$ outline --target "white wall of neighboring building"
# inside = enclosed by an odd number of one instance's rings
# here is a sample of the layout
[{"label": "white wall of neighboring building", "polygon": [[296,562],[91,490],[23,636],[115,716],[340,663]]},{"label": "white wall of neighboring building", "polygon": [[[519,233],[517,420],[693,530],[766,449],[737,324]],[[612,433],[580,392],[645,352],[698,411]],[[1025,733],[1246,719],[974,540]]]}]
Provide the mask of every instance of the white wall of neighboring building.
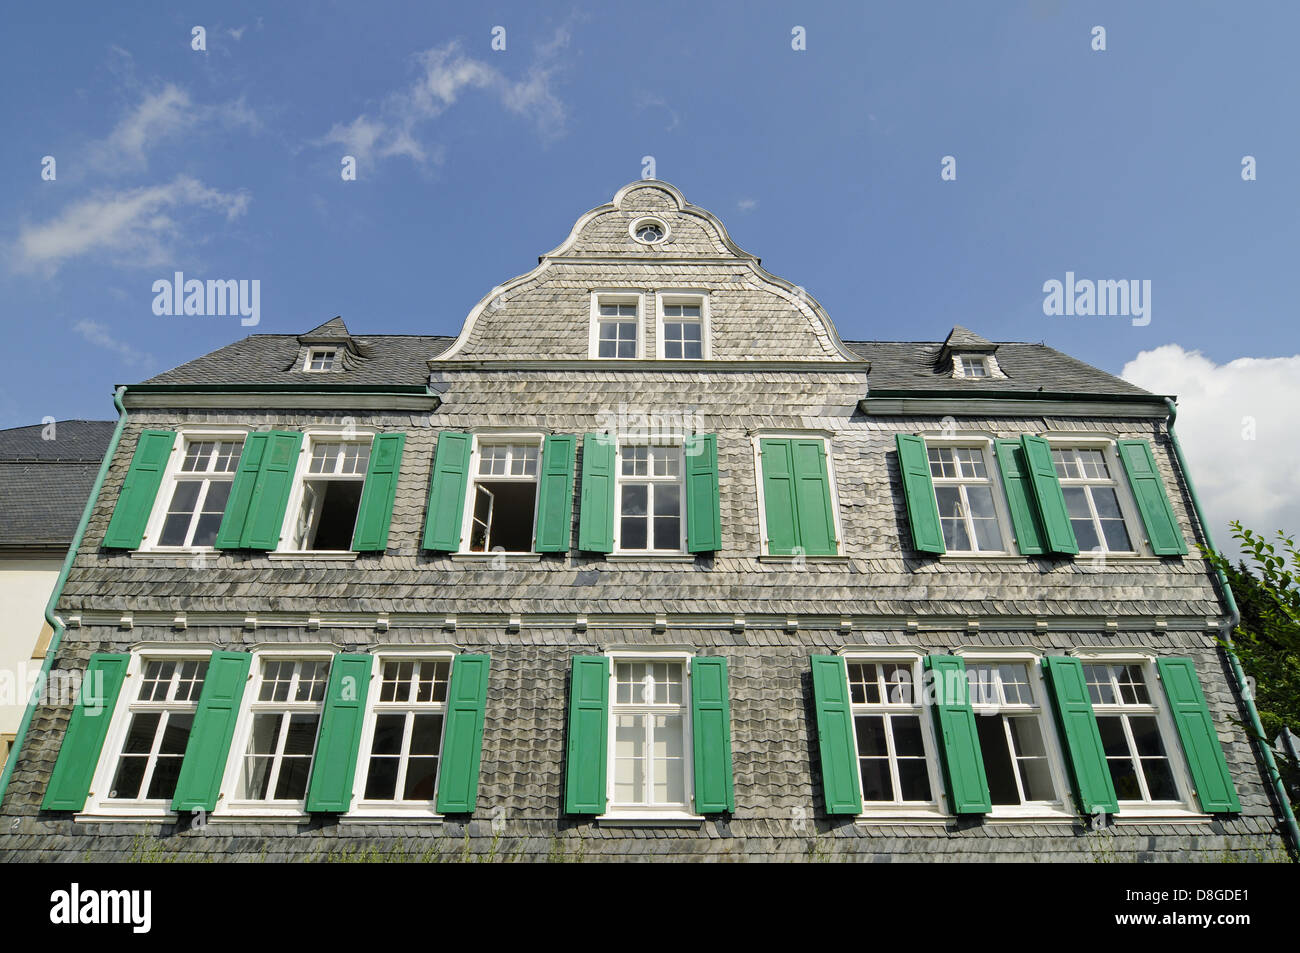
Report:
[{"label": "white wall of neighboring building", "polygon": [[[0,734],[6,741],[17,732],[25,707],[31,681],[41,664],[40,658],[33,658],[44,629],[44,610],[62,565],[62,558],[28,557],[0,558]],[[0,765],[8,746],[0,745]]]}]

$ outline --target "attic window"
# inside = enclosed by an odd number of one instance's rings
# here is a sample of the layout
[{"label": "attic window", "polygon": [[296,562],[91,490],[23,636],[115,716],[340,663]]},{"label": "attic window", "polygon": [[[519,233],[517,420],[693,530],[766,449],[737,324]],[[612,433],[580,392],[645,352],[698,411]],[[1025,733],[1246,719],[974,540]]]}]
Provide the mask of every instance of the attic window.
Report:
[{"label": "attic window", "polygon": [[986,357],[980,356],[972,356],[964,355],[957,358],[962,376],[966,378],[987,378],[991,376]]},{"label": "attic window", "polygon": [[665,241],[668,235],[668,226],[662,221],[655,218],[641,218],[631,224],[629,231],[633,238],[639,242],[649,245],[657,244]]},{"label": "attic window", "polygon": [[336,364],[337,348],[311,348],[308,353],[304,370],[312,372],[332,371]]}]

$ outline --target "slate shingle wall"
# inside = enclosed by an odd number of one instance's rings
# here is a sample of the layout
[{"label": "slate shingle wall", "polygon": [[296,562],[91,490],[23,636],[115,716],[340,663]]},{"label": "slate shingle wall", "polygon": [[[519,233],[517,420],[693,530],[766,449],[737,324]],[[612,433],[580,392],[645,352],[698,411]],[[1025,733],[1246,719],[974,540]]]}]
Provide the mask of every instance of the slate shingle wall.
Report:
[{"label": "slate shingle wall", "polygon": [[[1194,633],[1147,633],[1124,641],[1195,658],[1244,809],[1233,818],[1184,824],[1125,824],[1093,832],[1080,823],[1016,823],[951,820],[941,826],[861,822],[825,815],[820,789],[806,656],[848,645],[896,645],[939,651],[973,645],[1033,647],[1048,653],[1120,641],[1106,636],[963,631],[891,632],[673,630],[657,635],[641,629],[573,631],[568,629],[394,631],[379,636],[367,630],[212,630],[124,632],[110,627],[69,631],[58,667],[82,670],[91,651],[124,651],[140,638],[193,642],[213,640],[231,648],[251,648],[254,642],[330,641],[352,650],[360,643],[448,643],[492,655],[478,810],[468,822],[360,825],[319,817],[300,823],[213,822],[201,830],[180,832],[161,824],[85,824],[38,809],[69,707],[40,708],[0,819],[0,856],[18,860],[214,859],[239,861],[318,859],[375,854],[392,858],[455,859],[463,856],[531,860],[580,859],[998,861],[1202,861],[1283,859],[1284,851],[1252,751],[1233,720],[1242,716],[1227,682],[1228,670],[1207,636]],[[627,643],[688,645],[702,655],[723,655],[730,661],[736,814],[688,828],[616,828],[562,814],[564,734],[569,657]]]}]

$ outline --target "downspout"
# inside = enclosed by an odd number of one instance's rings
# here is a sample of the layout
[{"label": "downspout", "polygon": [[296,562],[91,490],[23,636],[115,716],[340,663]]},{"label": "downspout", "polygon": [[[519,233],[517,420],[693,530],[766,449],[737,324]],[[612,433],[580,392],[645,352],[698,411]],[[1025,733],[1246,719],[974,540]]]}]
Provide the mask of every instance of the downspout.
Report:
[{"label": "downspout", "polygon": [[[1222,632],[1227,654],[1240,694],[1244,701],[1251,726],[1259,745],[1268,775],[1274,787],[1293,849],[1300,855],[1300,831],[1271,748],[1268,744],[1256,706],[1234,646],[1232,633],[1240,622],[1240,612],[1223,569],[1216,567],[1216,573],[1229,614],[1221,623]],[[1213,551],[1217,551],[1212,540],[1209,525],[1204,517],[1181,446],[1174,429],[1177,413],[1174,399],[1165,397],[1168,408],[1167,432],[1171,440],[1181,472],[1207,547]]]},{"label": "downspout", "polygon": [[19,759],[38,702],[41,697],[64,632],[64,626],[54,613],[69,575],[127,421],[127,413],[122,401],[127,388],[119,385],[114,396],[114,404],[119,414],[119,419],[84,507],[82,515],[45,609],[44,619],[53,629],[48,649],[45,655],[39,677],[33,689],[16,735],[15,742],[0,776],[0,806],[2,806],[14,767]]}]

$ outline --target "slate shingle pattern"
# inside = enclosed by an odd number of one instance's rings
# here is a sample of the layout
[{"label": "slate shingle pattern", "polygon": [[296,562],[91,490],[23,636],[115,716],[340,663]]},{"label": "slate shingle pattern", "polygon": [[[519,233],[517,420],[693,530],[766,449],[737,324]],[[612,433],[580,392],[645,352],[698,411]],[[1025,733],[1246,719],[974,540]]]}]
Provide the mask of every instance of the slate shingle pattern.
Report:
[{"label": "slate shingle pattern", "polygon": [[67,420],[0,431],[0,550],[65,549],[71,541],[115,425],[112,421]]}]

